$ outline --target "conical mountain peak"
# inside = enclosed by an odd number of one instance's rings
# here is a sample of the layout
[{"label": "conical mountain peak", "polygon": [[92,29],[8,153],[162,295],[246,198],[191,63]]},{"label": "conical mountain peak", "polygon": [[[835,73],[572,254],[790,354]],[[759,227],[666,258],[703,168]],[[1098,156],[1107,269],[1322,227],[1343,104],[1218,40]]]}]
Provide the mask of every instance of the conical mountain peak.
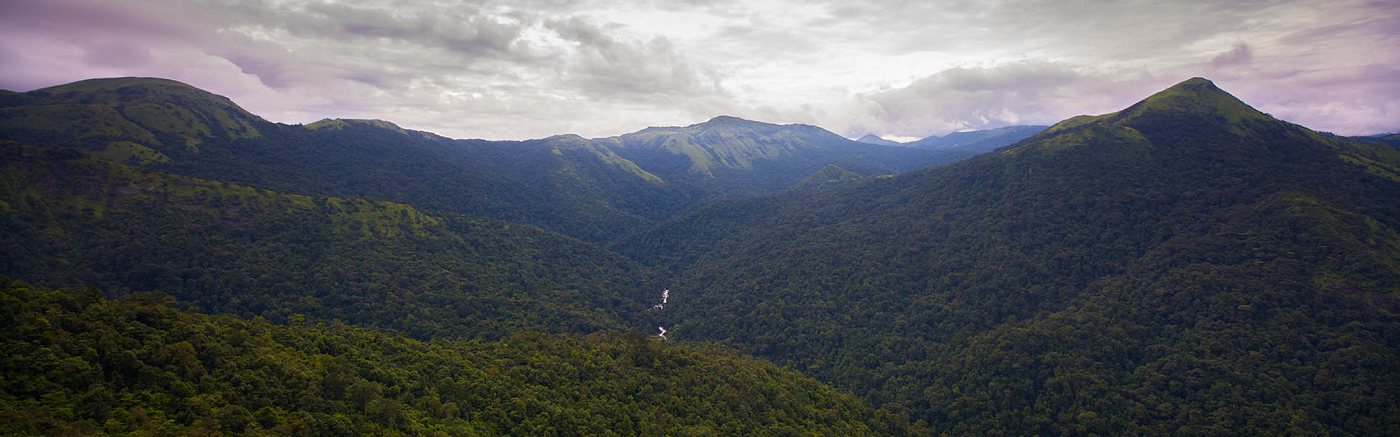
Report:
[{"label": "conical mountain peak", "polygon": [[1155,94],[1134,105],[1123,112],[1124,117],[1137,116],[1149,111],[1165,111],[1194,113],[1204,115],[1212,115],[1225,116],[1231,123],[1249,119],[1271,119],[1267,115],[1260,112],[1229,93],[1219,88],[1210,80],[1196,76]]},{"label": "conical mountain peak", "polygon": [[1217,86],[1210,80],[1200,77],[1193,77],[1154,94],[1121,111],[1097,116],[1081,115],[1064,120],[1043,132],[1040,136],[1045,137],[1057,135],[1064,131],[1089,125],[1111,125],[1128,126],[1142,119],[1171,118],[1181,120],[1188,118],[1200,121],[1213,120],[1230,124],[1236,124],[1248,121],[1278,121],[1268,115],[1255,109]]}]

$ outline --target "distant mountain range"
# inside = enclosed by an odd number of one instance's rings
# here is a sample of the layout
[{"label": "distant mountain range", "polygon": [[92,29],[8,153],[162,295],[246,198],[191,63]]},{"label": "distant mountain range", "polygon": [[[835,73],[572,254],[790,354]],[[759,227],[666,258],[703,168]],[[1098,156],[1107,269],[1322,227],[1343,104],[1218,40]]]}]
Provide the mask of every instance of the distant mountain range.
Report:
[{"label": "distant mountain range", "polygon": [[0,93],[0,136],[25,144],[78,147],[104,159],[205,178],[218,179],[312,195],[361,196],[405,202],[424,208],[525,222],[590,241],[607,241],[718,198],[767,194],[786,189],[829,164],[862,174],[887,174],[956,161],[967,154],[871,145],[851,141],[811,125],[776,125],[725,117],[686,127],[657,127],[613,138],[588,139],[571,135],[524,141],[455,140],[424,132],[406,130],[381,120],[324,120],[303,126],[270,123],[241,109],[228,99],[171,80],[142,78],[90,80],[23,93]]},{"label": "distant mountain range", "polygon": [[915,141],[904,143],[887,140],[873,134],[868,134],[856,140],[863,143],[889,146],[904,146],[918,149],[935,150],[964,158],[987,152],[1013,144],[1045,130],[1049,126],[1031,125],[1017,125],[990,129],[956,132],[943,136],[931,136]]},{"label": "distant mountain range", "polygon": [[1348,137],[1349,139],[1360,142],[1375,144],[1383,144],[1395,147],[1400,148],[1400,133],[1391,133],[1387,134],[1379,134],[1367,136],[1360,136]]},{"label": "distant mountain range", "polygon": [[910,147],[936,149],[955,149],[967,151],[974,153],[984,153],[1025,139],[1048,128],[1048,126],[1032,125],[1019,125],[991,129],[957,132],[951,133],[942,137],[932,136],[910,143]]},{"label": "distant mountain range", "polygon": [[898,146],[852,141],[814,126],[770,124],[722,116],[690,126],[653,128],[605,139],[565,135],[525,141],[454,140],[376,120],[328,119],[304,125],[272,124],[219,96],[162,78],[93,79],[24,93],[0,92],[0,298],[5,299],[0,360],[0,434],[552,435],[556,434],[703,435],[1392,435],[1400,426],[1400,164],[1400,152],[1387,137],[1350,139],[1270,118],[1202,78],[1189,79],[1113,114],[1075,116],[1056,124],[957,133]]}]

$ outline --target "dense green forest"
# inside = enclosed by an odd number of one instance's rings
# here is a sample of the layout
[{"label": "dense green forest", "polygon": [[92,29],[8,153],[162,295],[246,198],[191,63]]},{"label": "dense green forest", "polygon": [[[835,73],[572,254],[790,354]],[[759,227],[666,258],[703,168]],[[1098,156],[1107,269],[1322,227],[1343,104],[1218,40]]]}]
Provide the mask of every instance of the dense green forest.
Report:
[{"label": "dense green forest", "polygon": [[150,171],[83,157],[73,150],[37,149],[10,145],[0,152],[0,272],[24,280],[54,286],[97,286],[117,296],[134,291],[160,291],[207,312],[260,316],[279,323],[294,315],[395,329],[419,338],[458,336],[498,338],[518,329],[588,333],[596,330],[639,328],[633,320],[653,303],[663,284],[644,267],[601,248],[529,226],[448,214],[430,215],[401,204],[351,198],[309,197]]},{"label": "dense green forest", "polygon": [[1400,375],[1392,365],[1400,360],[1400,177],[1400,152],[1316,134],[1257,112],[1200,78],[1183,83],[1116,114],[1068,120],[1021,144],[958,164],[874,180],[849,188],[718,203],[614,246],[641,262],[676,273],[672,332],[681,337],[719,341],[785,364],[866,397],[879,406],[908,412],[952,434],[1294,434],[1383,435],[1400,428]]},{"label": "dense green forest", "polygon": [[371,435],[687,435],[916,435],[906,419],[869,408],[853,397],[773,364],[706,347],[668,344],[636,333],[555,336],[519,333],[501,341],[436,341],[427,343],[334,323],[274,325],[261,321],[183,312],[174,298],[157,293],[137,293],[116,301],[104,300],[97,289],[46,290],[0,277],[0,341],[6,353],[0,356],[0,434],[95,435],[299,435],[316,436]]}]

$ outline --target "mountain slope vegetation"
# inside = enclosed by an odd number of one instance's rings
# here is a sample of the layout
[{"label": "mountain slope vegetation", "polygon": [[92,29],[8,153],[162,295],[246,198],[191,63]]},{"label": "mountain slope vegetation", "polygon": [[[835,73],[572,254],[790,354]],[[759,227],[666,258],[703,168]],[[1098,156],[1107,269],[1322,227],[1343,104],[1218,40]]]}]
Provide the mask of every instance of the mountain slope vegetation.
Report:
[{"label": "mountain slope vegetation", "polygon": [[1400,233],[1399,153],[1326,136],[1263,115],[1201,78],[1176,85],[1118,113],[1067,120],[1011,148],[952,165],[868,181],[850,188],[717,203],[614,246],[640,262],[677,273],[676,311],[667,316],[677,336],[718,341],[785,364],[866,397],[879,406],[909,412],[938,431],[956,434],[1209,434],[1218,432],[1299,434],[1382,435],[1400,427],[1400,376],[1390,364],[1400,359]]}]

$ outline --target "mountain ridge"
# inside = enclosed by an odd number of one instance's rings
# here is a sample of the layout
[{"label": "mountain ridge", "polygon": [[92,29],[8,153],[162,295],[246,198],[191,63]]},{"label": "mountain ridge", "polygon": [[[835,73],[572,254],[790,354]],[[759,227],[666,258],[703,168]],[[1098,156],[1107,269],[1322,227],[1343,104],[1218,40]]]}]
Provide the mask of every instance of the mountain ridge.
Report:
[{"label": "mountain ridge", "polygon": [[[46,147],[77,147],[104,159],[205,178],[225,180],[310,195],[370,197],[407,203],[421,208],[476,215],[532,224],[594,242],[607,242],[714,199],[768,194],[786,189],[829,163],[864,174],[881,174],[948,162],[964,156],[862,145],[815,126],[771,124],[724,116],[683,127],[654,127],[616,137],[589,139],[570,134],[526,141],[495,141],[446,138],[432,133],[405,129],[387,120],[326,119],[303,125],[272,123],[247,113],[227,99],[178,82],[163,79],[119,78],[91,80],[7,96],[0,110],[0,138]],[[120,108],[81,103],[76,100],[105,102],[140,101],[164,116],[131,118]],[[33,120],[79,120],[82,125],[45,122]],[[36,105],[47,97],[54,104]]]}]

